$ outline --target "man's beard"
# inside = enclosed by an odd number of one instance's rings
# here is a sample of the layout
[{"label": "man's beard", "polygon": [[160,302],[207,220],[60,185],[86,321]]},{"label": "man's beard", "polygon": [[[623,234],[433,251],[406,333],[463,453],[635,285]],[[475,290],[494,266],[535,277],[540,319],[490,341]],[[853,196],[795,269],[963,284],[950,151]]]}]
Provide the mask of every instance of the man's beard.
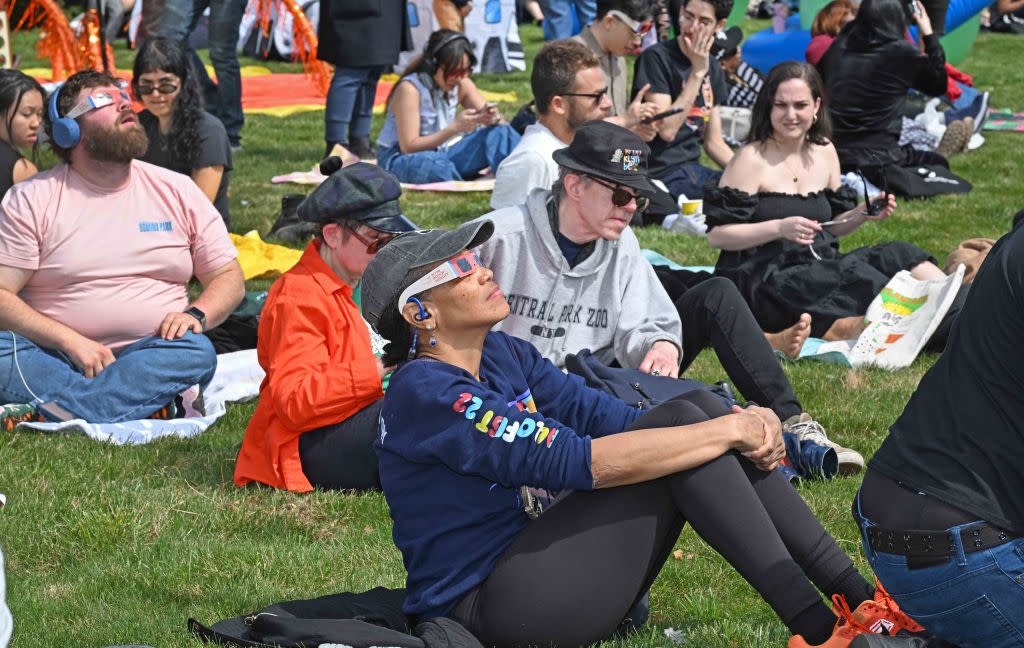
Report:
[{"label": "man's beard", "polygon": [[87,133],[83,133],[83,142],[86,152],[94,159],[101,162],[128,163],[133,159],[144,155],[148,148],[149,143],[147,135],[141,125],[137,123],[132,128],[124,129],[117,126],[109,127],[94,126]]},{"label": "man's beard", "polygon": [[570,102],[567,114],[567,124],[571,132],[575,133],[578,128],[589,121],[602,119],[607,115],[603,112],[593,108],[589,110],[585,109],[578,109],[575,102]]}]

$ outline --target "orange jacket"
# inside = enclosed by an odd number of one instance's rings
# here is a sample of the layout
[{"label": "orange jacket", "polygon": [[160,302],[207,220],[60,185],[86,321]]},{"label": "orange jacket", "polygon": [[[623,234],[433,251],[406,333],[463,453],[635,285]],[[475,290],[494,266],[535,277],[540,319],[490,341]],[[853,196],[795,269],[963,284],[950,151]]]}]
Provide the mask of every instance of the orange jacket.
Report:
[{"label": "orange jacket", "polygon": [[313,241],[305,250],[298,264],[279,278],[272,286],[263,309],[258,330],[258,361],[267,373],[261,385],[258,406],[246,430],[236,465],[234,480],[239,487],[251,481],[299,492],[309,492],[313,488],[302,470],[299,453],[299,436],[304,432],[341,422],[384,395],[367,327],[353,301],[351,288],[340,280],[319,255],[319,241]]}]

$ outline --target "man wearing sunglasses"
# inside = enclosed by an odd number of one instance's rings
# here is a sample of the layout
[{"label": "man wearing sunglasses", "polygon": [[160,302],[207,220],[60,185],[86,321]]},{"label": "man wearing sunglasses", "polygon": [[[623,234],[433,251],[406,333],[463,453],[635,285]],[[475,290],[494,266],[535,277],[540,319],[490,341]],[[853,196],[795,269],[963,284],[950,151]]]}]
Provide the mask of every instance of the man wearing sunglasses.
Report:
[{"label": "man wearing sunglasses", "polygon": [[[609,117],[612,105],[609,95],[609,85],[599,65],[598,57],[585,45],[573,39],[549,42],[538,53],[533,62],[531,84],[538,118],[536,123],[528,126],[518,144],[499,166],[496,172],[495,186],[491,196],[491,205],[494,209],[523,204],[533,188],[549,189],[558,177],[558,166],[552,157],[553,153],[572,142],[578,128],[588,121],[601,119],[627,126],[625,116]],[[633,118],[634,132],[649,141],[657,132],[653,126],[640,124]],[[654,109],[638,100],[630,106],[629,114],[645,115]]]},{"label": "man wearing sunglasses", "polygon": [[318,489],[371,489],[380,487],[373,444],[383,395],[382,381],[388,372],[373,352],[382,350],[383,341],[371,342],[371,333],[360,314],[358,284],[366,267],[378,251],[398,234],[417,229],[401,212],[399,183],[391,174],[374,165],[359,163],[335,171],[298,206],[297,215],[320,230],[297,264],[272,285],[262,312],[258,334],[258,358],[266,373],[256,410],[247,428],[235,469],[235,482],[240,486],[253,481],[279,488],[302,492]]},{"label": "man wearing sunglasses", "polygon": [[588,349],[605,364],[615,363],[653,374],[677,377],[705,347],[712,345],[730,379],[747,399],[771,408],[783,421],[795,418],[810,422],[751,312],[731,281],[712,277],[686,293],[673,305],[628,225],[636,212],[645,208],[656,191],[646,174],[651,149],[634,133],[605,121],[592,121],[579,128],[570,146],[553,153],[561,172],[553,190],[535,189],[523,205],[501,209],[480,217],[494,222],[495,233],[475,251],[484,265],[492,269],[509,302],[511,314],[495,328],[528,341],[557,366],[564,367],[566,355]]},{"label": "man wearing sunglasses", "polygon": [[[597,56],[612,103],[611,115],[626,118],[616,123],[632,129],[643,118],[655,114],[656,110],[653,104],[644,102],[644,92],[638,93],[639,102],[634,106],[630,106],[626,55],[639,53],[643,37],[653,28],[652,14],[653,4],[648,0],[598,0],[597,5],[597,16],[595,22],[585,28],[573,38],[587,47]],[[645,137],[646,133],[638,133],[648,141],[654,134],[653,128],[650,137]]]},{"label": "man wearing sunglasses", "polygon": [[[84,420],[91,423],[113,423],[159,415],[167,419],[178,414],[178,394],[195,385],[206,386],[216,369],[215,351],[203,331],[221,323],[243,299],[244,283],[236,252],[218,212],[189,177],[133,159],[145,152],[148,140],[132,109],[132,101],[117,80],[105,73],[82,71],[69,78],[49,100],[44,126],[61,164],[16,186],[0,206],[0,403],[13,403],[21,420]],[[195,276],[203,288],[191,301],[187,284]]]}]

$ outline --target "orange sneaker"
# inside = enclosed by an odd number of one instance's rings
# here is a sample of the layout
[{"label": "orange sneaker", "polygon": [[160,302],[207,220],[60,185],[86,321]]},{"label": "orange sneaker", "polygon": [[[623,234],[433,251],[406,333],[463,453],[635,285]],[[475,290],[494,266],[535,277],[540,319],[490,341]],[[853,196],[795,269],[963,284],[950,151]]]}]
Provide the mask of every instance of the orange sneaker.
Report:
[{"label": "orange sneaker", "polygon": [[842,595],[836,594],[832,596],[833,602],[833,611],[838,618],[833,630],[832,636],[823,643],[816,646],[807,642],[801,635],[793,635],[788,642],[788,648],[847,648],[852,640],[861,634],[872,633],[871,629],[859,621],[857,616],[863,607],[869,604],[874,605],[874,601],[864,601],[855,611],[851,611],[848,604]]},{"label": "orange sneaker", "polygon": [[866,601],[858,608],[857,612],[861,612],[863,616],[859,621],[870,628],[876,634],[896,635],[898,632],[919,633],[925,632],[925,628],[921,626],[905,613],[901,611],[895,600],[891,597],[877,578],[875,577],[876,590],[873,601]]}]

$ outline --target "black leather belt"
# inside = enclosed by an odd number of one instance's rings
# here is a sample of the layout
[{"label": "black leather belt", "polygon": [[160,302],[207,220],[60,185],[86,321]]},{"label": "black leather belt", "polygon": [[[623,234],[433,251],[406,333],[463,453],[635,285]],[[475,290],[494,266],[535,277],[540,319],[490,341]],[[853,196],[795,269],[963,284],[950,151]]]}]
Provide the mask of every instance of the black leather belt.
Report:
[{"label": "black leather belt", "polygon": [[[952,533],[945,531],[894,531],[871,525],[867,530],[868,543],[874,551],[906,556],[910,569],[934,566],[947,562],[956,552]],[[986,523],[980,523],[968,528],[961,529],[959,533],[965,554],[984,550],[999,546],[1020,536]]]}]

